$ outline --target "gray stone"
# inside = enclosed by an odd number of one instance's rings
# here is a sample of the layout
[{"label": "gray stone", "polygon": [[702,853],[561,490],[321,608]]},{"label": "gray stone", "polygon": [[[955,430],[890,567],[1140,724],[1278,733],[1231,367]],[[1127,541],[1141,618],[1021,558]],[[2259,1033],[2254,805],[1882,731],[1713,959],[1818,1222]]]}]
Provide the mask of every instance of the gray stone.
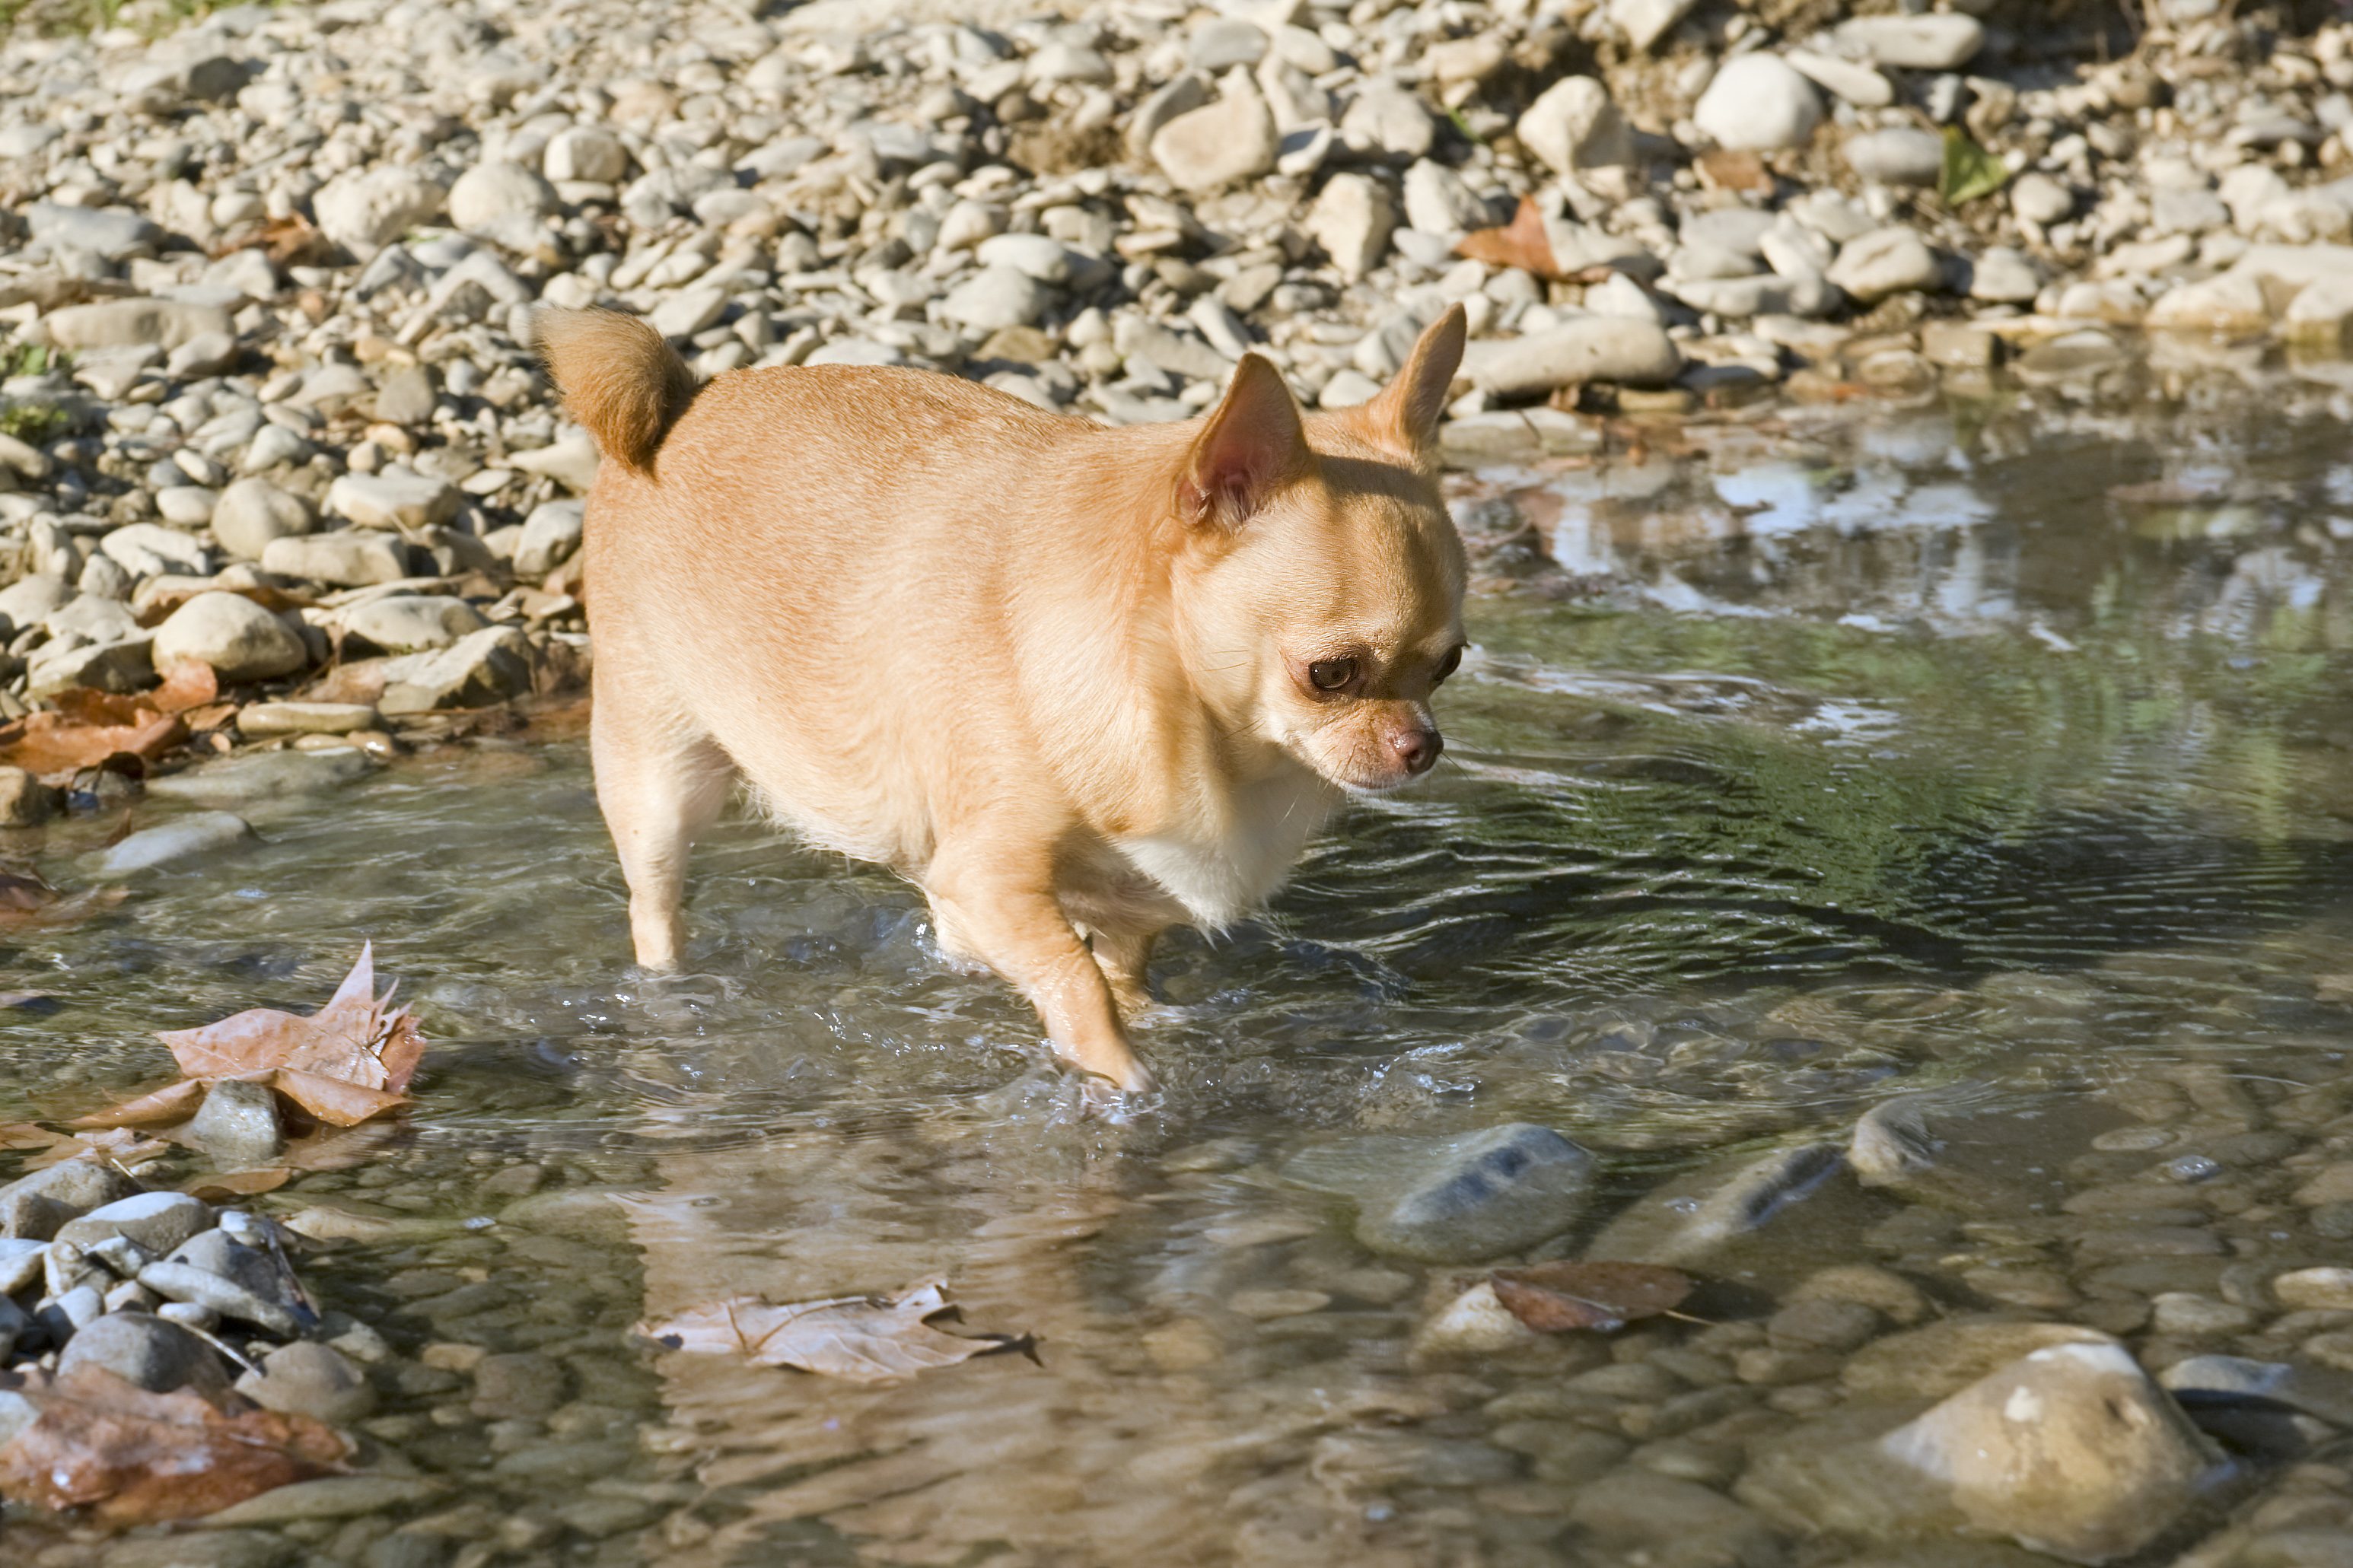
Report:
[{"label": "gray stone", "polygon": [[248,1323],[285,1339],[301,1334],[303,1323],[290,1309],[236,1282],[187,1263],[165,1260],[148,1265],[139,1272],[139,1282],[167,1300],[204,1307],[229,1320]]},{"label": "gray stone", "polygon": [[406,546],[396,534],[383,531],[349,530],[306,536],[282,537],[267,543],[259,559],[262,569],[272,574],[338,586],[359,586],[395,582],[411,575]]},{"label": "gray stone", "polygon": [[245,1373],[235,1384],[236,1390],[269,1409],[306,1416],[334,1426],[347,1425],[374,1412],[375,1391],[360,1371],[332,1347],[311,1342],[298,1342],[270,1352],[263,1361],[260,1373]]},{"label": "gray stone", "polygon": [[0,592],[0,626],[10,637],[26,626],[45,623],[49,617],[73,601],[74,590],[60,578],[36,574],[26,576]]},{"label": "gray stone", "polygon": [[221,759],[149,781],[148,789],[151,795],[212,806],[244,805],[323,793],[369,774],[375,765],[357,746],[321,751],[254,752]]},{"label": "gray stone", "polygon": [[428,425],[439,401],[430,371],[421,365],[396,367],[384,377],[375,395],[374,415],[378,421],[407,426]]},{"label": "gray stone", "polygon": [[1720,68],[1694,109],[1693,121],[1720,146],[1736,150],[1769,151],[1805,145],[1820,121],[1823,109],[1812,82],[1778,57],[1763,52],[1735,56]]},{"label": "gray stone", "polygon": [[1913,127],[1895,127],[1857,134],[1847,141],[1842,151],[1848,165],[1860,178],[1883,184],[1932,187],[1938,183],[1943,164],[1943,141],[1934,132]]},{"label": "gray stone", "polygon": [[1233,17],[1212,17],[1196,28],[1187,42],[1187,63],[1196,68],[1215,74],[1235,66],[1256,66],[1266,55],[1271,46],[1266,32],[1247,19]]},{"label": "gray stone", "polygon": [[236,718],[240,733],[256,740],[308,734],[341,735],[380,727],[380,715],[371,704],[317,702],[270,702],[241,706]]},{"label": "gray stone", "polygon": [[53,696],[67,689],[84,688],[121,694],[144,689],[154,683],[155,677],[150,655],[152,638],[145,635],[78,647],[55,649],[53,645],[36,651],[27,672],[27,690],[35,698]]},{"label": "gray stone", "polygon": [[1305,1150],[1285,1165],[1284,1175],[1300,1185],[1348,1196],[1358,1205],[1357,1237],[1377,1250],[1434,1260],[1470,1261],[1488,1258],[1557,1235],[1573,1223],[1589,1197],[1591,1156],[1555,1131],[1527,1123],[1512,1123],[1448,1138],[1369,1137]]},{"label": "gray stone", "polygon": [[1937,290],[1944,283],[1943,268],[1936,255],[1917,233],[1904,226],[1892,226],[1868,233],[1845,244],[1827,274],[1829,280],[1867,305],[1900,292]]},{"label": "gray stone", "polygon": [[153,347],[167,353],[201,335],[235,331],[229,312],[214,306],[164,300],[125,298],[67,306],[40,317],[34,336],[54,347],[78,353],[132,347]]},{"label": "gray stone", "polygon": [[111,530],[100,538],[100,547],[106,555],[124,566],[134,577],[143,578],[175,574],[208,576],[212,568],[211,559],[202,545],[190,535],[156,523],[133,522]]},{"label": "gray stone", "polygon": [[685,340],[716,323],[724,313],[730,298],[726,289],[717,287],[684,288],[662,300],[646,317],[647,322],[664,337],[675,341]]},{"label": "gray stone", "polygon": [[[541,474],[554,479],[575,494],[584,494],[592,487],[599,466],[599,457],[593,439],[584,434],[564,438],[546,447],[511,454],[508,466],[526,473]],[[804,363],[818,363],[816,353]]]},{"label": "gray stone", "polygon": [[442,595],[393,595],[353,606],[343,616],[342,625],[345,637],[369,648],[396,654],[447,647],[488,625],[483,616],[462,599]]},{"label": "gray stone", "polygon": [[2064,221],[2074,214],[2075,195],[2059,180],[2040,172],[2030,171],[2020,175],[2010,186],[2010,199],[2013,213],[2023,221],[2046,227]]},{"label": "gray stone", "polygon": [[1341,120],[1340,133],[1351,147],[1406,162],[1427,156],[1435,141],[1435,121],[1418,95],[1388,77],[1372,79],[1358,92]]},{"label": "gray stone", "polygon": [[377,707],[385,714],[418,712],[440,709],[491,706],[531,690],[533,666],[529,647],[522,633],[511,626],[495,626],[475,633],[445,649],[392,659],[384,667],[386,683]]},{"label": "gray stone", "polygon": [[1394,205],[1385,185],[1362,174],[1345,173],[1333,176],[1320,194],[1303,226],[1308,237],[1324,248],[1345,279],[1358,279],[1377,266],[1387,252],[1396,223]]},{"label": "gray stone", "polygon": [[1053,300],[1051,292],[1029,275],[1010,266],[989,266],[957,286],[939,303],[941,318],[982,332],[1008,328],[1032,325],[1041,318]]},{"label": "gray stone", "polygon": [[328,1477],[279,1487],[208,1516],[206,1521],[207,1533],[223,1526],[260,1526],[349,1518],[378,1513],[426,1501],[440,1493],[444,1483],[425,1477],[376,1474]]},{"label": "gray stone", "polygon": [[49,246],[63,246],[94,253],[109,261],[120,261],[133,255],[151,254],[163,238],[163,232],[156,224],[135,213],[118,208],[84,207],[43,201],[31,203],[23,211],[35,243]]},{"label": "gray stone", "polygon": [[1166,125],[1181,116],[1208,105],[1211,96],[1208,81],[1199,73],[1190,71],[1178,75],[1143,99],[1131,115],[1124,139],[1129,156],[1141,160],[1149,156],[1152,141]]},{"label": "gray stone", "polygon": [[60,1377],[84,1367],[99,1367],[150,1392],[167,1393],[185,1387],[214,1394],[227,1387],[216,1352],[181,1326],[142,1312],[118,1312],[103,1317],[74,1334],[59,1359],[58,1371]]},{"label": "gray stone", "polygon": [[107,1544],[105,1568],[288,1568],[301,1554],[301,1547],[283,1536],[249,1530],[208,1528],[198,1532],[153,1538],[119,1538]]},{"label": "gray stone", "polygon": [[543,502],[526,518],[512,557],[516,574],[528,578],[540,578],[565,562],[578,550],[585,535],[585,504],[577,500]]},{"label": "gray stone", "polygon": [[1829,1144],[1808,1143],[1720,1161],[1644,1195],[1605,1227],[1586,1250],[1590,1258],[1679,1266],[1701,1261],[1730,1244],[1755,1234],[1815,1193],[1845,1164],[1840,1152]]},{"label": "gray stone", "polygon": [[547,180],[562,183],[618,184],[626,177],[630,159],[623,140],[608,128],[594,125],[574,125],[554,134],[544,149],[542,172]]},{"label": "gray stone", "polygon": [[1150,156],[1175,184],[1187,191],[1204,193],[1262,175],[1273,168],[1279,142],[1275,121],[1263,98],[1246,78],[1237,78],[1219,100],[1171,119],[1150,138]]},{"label": "gray stone", "polygon": [[281,1153],[285,1143],[273,1090],[262,1084],[225,1079],[211,1085],[195,1117],[181,1131],[180,1136],[195,1144],[221,1169],[248,1168],[267,1163]]},{"label": "gray stone", "polygon": [[455,514],[462,499],[456,487],[435,476],[394,467],[374,474],[344,474],[329,488],[326,509],[363,529],[421,528],[447,523]]},{"label": "gray stone", "polygon": [[227,812],[204,811],[186,814],[132,833],[100,853],[93,862],[94,874],[107,878],[119,878],[248,842],[253,835],[246,821]]},{"label": "gray stone", "polygon": [[272,679],[299,672],[310,664],[309,648],[304,639],[275,614],[243,595],[221,590],[195,595],[156,628],[151,657],[157,670],[166,672],[183,663],[195,662],[211,667],[224,685]]},{"label": "gray stone", "polygon": [[2236,1403],[2268,1403],[2283,1405],[2340,1427],[2353,1427],[2353,1374],[2306,1364],[2260,1361],[2228,1355],[2211,1354],[2188,1357],[2168,1365],[2158,1376],[2158,1382],[2186,1407],[2194,1411],[2209,1405]]},{"label": "gray stone", "polygon": [[0,1189],[0,1234],[16,1238],[47,1242],[65,1223],[110,1203],[135,1194],[141,1190],[134,1181],[109,1165],[89,1158],[76,1158],[29,1173]]},{"label": "gray stone", "polygon": [[1425,158],[1409,168],[1403,183],[1404,210],[1409,226],[1429,235],[1451,235],[1487,226],[1491,216],[1486,203],[1462,179],[1442,164]]},{"label": "gray stone", "polygon": [[2031,305],[2039,296],[2044,281],[2040,268],[2028,254],[2013,247],[1993,247],[1976,258],[1970,268],[1969,297],[1989,303]]},{"label": "gray stone", "polygon": [[537,237],[543,217],[561,210],[562,203],[554,188],[538,173],[511,162],[489,161],[476,165],[459,177],[447,195],[449,221],[457,227],[491,237],[515,249],[527,249]]},{"label": "gray stone", "polygon": [[307,500],[264,479],[246,477],[232,483],[221,492],[210,517],[210,527],[220,546],[235,558],[257,562],[274,540],[309,535],[317,526],[315,512]]},{"label": "gray stone", "polygon": [[571,1379],[563,1363],[550,1356],[531,1352],[487,1355],[474,1368],[475,1393],[471,1406],[476,1415],[491,1419],[537,1418],[552,1412],[570,1398]]},{"label": "gray stone", "polygon": [[1919,16],[1856,17],[1844,22],[1833,33],[1839,45],[1882,66],[1932,71],[1953,71],[1967,64],[1984,47],[1985,26],[1971,16],[1948,13]]},{"label": "gray stone", "polygon": [[326,237],[365,261],[385,245],[441,216],[448,199],[442,186],[415,169],[399,165],[379,164],[338,175],[317,193],[311,201],[318,226]]},{"label": "gray stone", "polygon": [[1476,387],[1493,395],[1513,397],[1548,393],[1561,386],[1593,382],[1653,386],[1672,381],[1682,367],[1681,355],[1665,331],[1654,322],[1620,318],[1590,317],[1572,320],[1553,328],[1513,338],[1475,341],[1466,348],[1461,372]]},{"label": "gray stone", "polygon": [[1696,0],[1609,0],[1609,16],[1636,50],[1650,51],[1695,7]]},{"label": "gray stone", "polygon": [[1602,84],[1590,77],[1568,76],[1554,83],[1521,115],[1515,129],[1522,142],[1556,173],[1566,174],[1591,168],[1622,166],[1634,161],[1630,130]]},{"label": "gray stone", "polygon": [[107,1204],[60,1227],[54,1240],[88,1250],[111,1237],[124,1237],[153,1255],[167,1254],[215,1223],[210,1208],[200,1200],[177,1192],[145,1192]]}]

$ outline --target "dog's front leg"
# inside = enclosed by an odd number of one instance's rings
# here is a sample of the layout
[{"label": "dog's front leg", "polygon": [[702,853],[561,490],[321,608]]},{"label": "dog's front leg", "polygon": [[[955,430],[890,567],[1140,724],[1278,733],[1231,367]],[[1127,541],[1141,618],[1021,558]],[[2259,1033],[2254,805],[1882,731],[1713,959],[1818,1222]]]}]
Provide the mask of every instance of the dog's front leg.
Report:
[{"label": "dog's front leg", "polygon": [[986,963],[1024,993],[1036,1007],[1058,1052],[1084,1070],[1103,1077],[1124,1091],[1148,1089],[1151,1076],[1133,1056],[1105,974],[1075,931],[1050,888],[997,865],[959,863],[944,851],[923,879],[944,948]]}]

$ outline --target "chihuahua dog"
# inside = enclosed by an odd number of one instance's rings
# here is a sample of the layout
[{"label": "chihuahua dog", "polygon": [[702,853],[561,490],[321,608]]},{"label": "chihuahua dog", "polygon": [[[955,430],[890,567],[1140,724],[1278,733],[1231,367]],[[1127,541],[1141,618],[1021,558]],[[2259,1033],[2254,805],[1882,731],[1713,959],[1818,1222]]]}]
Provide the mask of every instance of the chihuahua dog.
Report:
[{"label": "chihuahua dog", "polygon": [[1148,1004],[1145,970],[1154,940],[1173,924],[1223,928],[1269,898],[1342,793],[1385,791],[1429,771],[1442,745],[1430,701],[1462,654],[1463,548],[1439,495],[1435,435],[1466,337],[1459,306],[1424,333],[1392,385],[1363,406],[1305,415],[1271,363],[1247,355],[1214,410],[1187,423],[1105,428],[940,373],[839,366],[731,371],[702,385],[652,328],[613,311],[546,311],[539,345],[571,412],[605,457],[587,502],[585,582],[596,641],[592,747],[597,796],[626,875],[637,961],[656,970],[678,963],[687,854],[742,779],[762,805],[816,845],[892,866],[923,889],[948,953],[986,963],[1028,994],[1063,1058],[1127,1090],[1147,1086],[1124,1021]]}]

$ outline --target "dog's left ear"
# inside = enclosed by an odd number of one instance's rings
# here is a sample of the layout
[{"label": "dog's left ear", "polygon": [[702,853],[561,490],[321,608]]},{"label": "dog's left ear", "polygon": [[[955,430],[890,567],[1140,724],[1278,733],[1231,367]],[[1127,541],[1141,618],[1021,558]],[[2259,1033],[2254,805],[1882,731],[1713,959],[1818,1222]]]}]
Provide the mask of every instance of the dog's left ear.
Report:
[{"label": "dog's left ear", "polygon": [[1262,356],[1251,353],[1241,358],[1224,395],[1189,449],[1177,483],[1178,511],[1188,522],[1236,527],[1263,507],[1275,492],[1307,468],[1310,459],[1300,408],[1280,373]]},{"label": "dog's left ear", "polygon": [[1403,367],[1385,390],[1361,409],[1374,439],[1410,459],[1420,459],[1433,442],[1448,400],[1448,393],[1461,361],[1467,336],[1467,317],[1462,305],[1456,303],[1420,336]]}]

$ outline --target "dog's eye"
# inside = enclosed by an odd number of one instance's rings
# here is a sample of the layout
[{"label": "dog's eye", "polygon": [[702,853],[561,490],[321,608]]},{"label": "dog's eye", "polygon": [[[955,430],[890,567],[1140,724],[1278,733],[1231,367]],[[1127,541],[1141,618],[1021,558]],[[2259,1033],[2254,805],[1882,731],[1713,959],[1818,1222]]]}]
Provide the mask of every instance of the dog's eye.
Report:
[{"label": "dog's eye", "polygon": [[1311,682],[1316,689],[1328,692],[1339,690],[1348,685],[1355,678],[1357,667],[1356,658],[1342,658],[1317,661],[1312,664],[1309,670]]},{"label": "dog's eye", "polygon": [[1442,682],[1458,669],[1462,657],[1462,648],[1459,646],[1451,649],[1440,660],[1434,672],[1433,684]]}]

